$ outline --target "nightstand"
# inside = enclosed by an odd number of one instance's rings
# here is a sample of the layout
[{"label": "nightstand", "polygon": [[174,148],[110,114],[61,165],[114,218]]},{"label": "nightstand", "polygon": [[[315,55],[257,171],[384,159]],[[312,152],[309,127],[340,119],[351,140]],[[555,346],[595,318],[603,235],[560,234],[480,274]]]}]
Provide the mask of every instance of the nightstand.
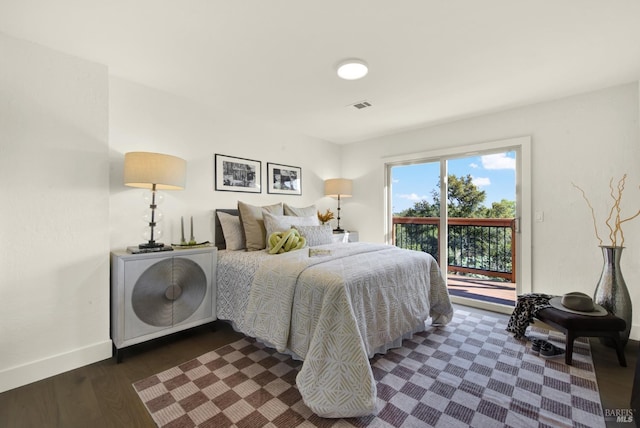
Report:
[{"label": "nightstand", "polygon": [[117,363],[121,361],[123,348],[172,333],[214,321],[216,317],[216,281],[217,251],[215,247],[136,254],[114,251],[111,255],[111,334]]},{"label": "nightstand", "polygon": [[358,232],[356,231],[345,231],[341,232],[334,232],[333,235],[333,241],[334,243],[341,242],[347,243],[348,242],[357,242],[359,241]]}]

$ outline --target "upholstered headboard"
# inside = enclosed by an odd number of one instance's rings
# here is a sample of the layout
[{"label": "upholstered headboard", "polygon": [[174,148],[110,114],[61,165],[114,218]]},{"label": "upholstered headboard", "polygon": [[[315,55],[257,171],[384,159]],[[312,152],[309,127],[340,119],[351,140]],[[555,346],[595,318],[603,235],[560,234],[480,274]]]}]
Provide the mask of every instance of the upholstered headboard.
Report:
[{"label": "upholstered headboard", "polygon": [[226,249],[226,245],[223,232],[219,218],[217,214],[218,212],[222,212],[237,216],[239,216],[239,209],[216,209],[215,214],[215,230],[214,232],[215,246],[220,250]]}]

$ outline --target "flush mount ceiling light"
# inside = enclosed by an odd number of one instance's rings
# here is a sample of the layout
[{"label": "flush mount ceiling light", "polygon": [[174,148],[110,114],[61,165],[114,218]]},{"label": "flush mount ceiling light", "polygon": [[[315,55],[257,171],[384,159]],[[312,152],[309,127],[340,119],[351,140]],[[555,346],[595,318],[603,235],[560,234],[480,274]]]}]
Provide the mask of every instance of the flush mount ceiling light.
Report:
[{"label": "flush mount ceiling light", "polygon": [[348,80],[356,80],[361,78],[367,75],[368,71],[368,67],[365,61],[357,59],[350,59],[341,62],[338,66],[337,71],[338,76],[343,79]]}]

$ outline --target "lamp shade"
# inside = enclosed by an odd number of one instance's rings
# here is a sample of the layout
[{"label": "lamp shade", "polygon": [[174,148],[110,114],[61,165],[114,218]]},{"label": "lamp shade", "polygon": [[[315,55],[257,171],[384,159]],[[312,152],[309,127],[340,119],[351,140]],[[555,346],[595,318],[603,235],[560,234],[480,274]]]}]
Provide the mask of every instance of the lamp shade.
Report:
[{"label": "lamp shade", "polygon": [[180,158],[173,156],[164,154],[148,152],[130,152],[125,154],[124,167],[124,185],[132,187],[152,189],[154,183],[157,190],[180,190],[185,187],[186,179],[186,161]]},{"label": "lamp shade", "polygon": [[352,197],[352,181],[348,179],[338,178],[333,179],[329,179],[325,180],[325,196],[336,197]]}]

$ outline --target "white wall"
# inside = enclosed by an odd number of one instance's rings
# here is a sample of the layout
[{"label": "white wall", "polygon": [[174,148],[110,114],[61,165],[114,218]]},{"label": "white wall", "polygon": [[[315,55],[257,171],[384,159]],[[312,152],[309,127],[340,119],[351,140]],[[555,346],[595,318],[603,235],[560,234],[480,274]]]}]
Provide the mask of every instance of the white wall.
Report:
[{"label": "white wall", "polygon": [[[238,199],[259,206],[281,201],[299,207],[317,204],[319,208],[333,207],[336,202],[323,196],[323,180],[337,176],[340,171],[340,147],[332,143],[268,127],[249,118],[240,117],[229,112],[216,111],[182,98],[114,77],[110,81],[110,126],[111,202],[110,224],[111,250],[117,250],[144,242],[140,235],[147,227],[141,217],[149,209],[142,198],[143,190],[126,187],[122,183],[123,154],[130,151],[148,151],[165,153],[184,158],[187,163],[187,181],[185,190],[164,192],[165,199],[160,208],[163,212],[165,234],[162,242],[175,243],[180,241],[180,217],[184,215],[186,227],[189,217],[194,216],[194,233],[197,241],[214,241],[212,211],[217,208],[236,208]],[[214,153],[261,161],[263,190],[261,194],[220,191],[216,191],[214,185]],[[302,167],[302,195],[276,195],[266,193],[266,177],[267,161]]]},{"label": "white wall", "polygon": [[108,307],[109,258],[108,210],[109,206],[108,169],[108,89],[107,68],[0,34],[0,164],[2,208],[0,214],[0,392],[8,389],[106,358],[111,354]]},{"label": "white wall", "polygon": [[[634,83],[563,99],[372,140],[343,147],[343,170],[346,176],[354,179],[354,197],[344,204],[345,226],[358,230],[361,240],[384,242],[384,157],[413,153],[529,135],[532,140],[532,211],[544,211],[544,222],[532,224],[532,291],[553,294],[580,291],[592,295],[602,268],[602,256],[593,231],[590,213],[579,192],[572,187],[572,181],[584,188],[598,212],[599,223],[604,229],[605,207],[611,207],[608,185],[610,178],[619,179],[626,171],[628,179],[623,201],[623,212],[630,216],[640,208],[640,149],[638,85]],[[624,225],[626,249],[622,257],[622,271],[633,301],[640,301],[640,288],[636,287],[640,280],[640,218]],[[632,338],[640,339],[640,306],[634,312]],[[602,228],[601,235],[607,235]]]},{"label": "white wall", "polygon": [[[0,34],[0,154],[0,171],[3,180],[2,193],[4,204],[0,220],[0,237],[5,244],[0,251],[0,392],[110,357],[111,345],[109,334],[109,252],[144,242],[140,235],[145,226],[140,217],[148,210],[139,190],[122,185],[123,155],[129,151],[158,151],[182,157],[187,161],[187,186],[185,191],[165,192],[164,210],[167,233],[165,243],[179,240],[180,216],[194,216],[196,239],[213,241],[213,209],[235,207],[239,199],[260,205],[282,200],[296,207],[317,204],[320,209],[334,206],[335,201],[323,196],[323,180],[340,175],[340,147],[331,143],[270,128],[251,119],[219,111],[121,79],[108,77],[108,68]],[[302,167],[302,196],[256,194],[214,191],[213,183],[213,153],[262,160],[264,184],[267,161]]]}]

